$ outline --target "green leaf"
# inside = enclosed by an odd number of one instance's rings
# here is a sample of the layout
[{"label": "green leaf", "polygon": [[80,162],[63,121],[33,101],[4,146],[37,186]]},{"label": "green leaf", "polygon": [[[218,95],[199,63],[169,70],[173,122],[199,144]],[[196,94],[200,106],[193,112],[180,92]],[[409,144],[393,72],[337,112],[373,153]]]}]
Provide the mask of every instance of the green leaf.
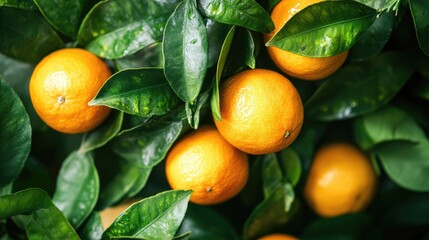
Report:
[{"label": "green leaf", "polygon": [[78,33],[78,40],[79,44],[85,46],[90,51],[104,58],[111,59],[117,59],[134,53],[153,43],[162,40],[163,32],[165,23],[172,12],[180,0],[152,1],[133,1],[111,0],[109,1],[102,1],[95,5],[87,15],[83,21]]},{"label": "green leaf", "polygon": [[28,218],[26,226],[27,237],[30,239],[63,239],[78,240],[80,239],[72,227],[68,222],[60,210],[54,205],[46,192],[40,189],[32,188],[24,190],[11,194],[0,197],[0,219],[6,219],[16,215],[27,214],[31,214]]},{"label": "green leaf", "polygon": [[280,183],[281,185],[283,181],[283,174],[276,155],[273,153],[264,156],[262,161],[263,161],[262,165],[263,187],[264,195],[265,199],[272,195],[277,189]]},{"label": "green leaf", "polygon": [[348,119],[374,111],[381,107],[390,101],[404,85],[407,82],[414,71],[414,67],[409,63],[402,60],[408,57],[401,53],[389,52],[385,52],[370,60],[359,63],[352,63],[343,67],[338,71],[326,79],[305,105],[306,116],[310,118],[325,121]]},{"label": "green leaf", "polygon": [[35,63],[41,60],[45,56],[55,50],[63,46],[63,43],[57,34],[43,18],[38,12],[32,11],[28,11],[16,8],[0,7],[0,52],[8,56],[22,61]]},{"label": "green leaf", "polygon": [[3,187],[0,188],[0,197],[4,195],[11,194],[12,192],[13,184],[8,184],[10,185],[7,185]]},{"label": "green leaf", "polygon": [[124,70],[128,68],[163,68],[163,63],[162,46],[162,42],[156,42],[131,55],[115,60],[116,65],[119,70]]},{"label": "green leaf", "polygon": [[286,178],[292,185],[296,186],[298,183],[300,179],[302,172],[302,168],[300,159],[296,151],[291,148],[286,148],[280,152],[280,156],[279,158],[281,162],[284,169],[284,174]]},{"label": "green leaf", "polygon": [[194,105],[191,105],[188,103],[185,104],[185,108],[189,125],[194,129],[198,129],[198,128],[200,121],[200,115],[202,115],[201,111],[204,107],[208,107],[207,103],[209,99],[209,92],[207,91],[202,93],[198,96],[196,101]]},{"label": "green leaf", "polygon": [[141,237],[151,239],[169,239],[173,237],[180,226],[186,212],[189,199],[191,195],[192,191],[174,190],[166,191],[144,199],[131,205],[124,213],[117,217],[110,227],[105,230],[102,239],[108,239],[116,237]]},{"label": "green leaf", "polygon": [[31,148],[32,132],[29,117],[22,102],[19,97],[3,78],[0,74],[0,115],[2,116],[0,119],[0,188],[8,185],[13,182],[16,177],[20,174],[23,169]]},{"label": "green leaf", "polygon": [[311,57],[327,57],[339,54],[351,48],[359,38],[361,34],[367,30],[375,20],[377,14],[376,10],[354,1],[325,1],[308,6],[297,13],[265,44],[268,46],[274,46],[301,55]]},{"label": "green leaf", "polygon": [[59,31],[68,36],[72,37],[76,37],[81,20],[81,16],[83,15],[83,11],[84,5],[86,1],[82,0],[54,0],[56,1],[48,0],[34,0],[42,14],[43,14],[46,20],[55,28]]},{"label": "green leaf", "polygon": [[429,213],[429,205],[427,204],[427,200],[429,196],[428,193],[421,193],[417,195],[408,193],[404,196],[408,196],[404,199],[401,199],[402,201],[396,205],[391,207],[385,211],[381,218],[382,223],[387,226],[395,228],[395,227],[414,226],[421,226],[429,224],[429,220],[427,217]]},{"label": "green leaf", "polygon": [[412,15],[419,44],[420,47],[425,54],[429,56],[429,18],[427,12],[428,14],[429,8],[429,2],[428,2],[424,0],[409,0],[409,4]]},{"label": "green leaf", "polygon": [[12,7],[27,10],[37,10],[37,6],[34,2],[33,0],[0,0],[0,6],[3,7]]},{"label": "green leaf", "polygon": [[186,213],[185,217],[177,234],[182,234],[187,232],[191,232],[190,240],[216,240],[221,239],[238,240],[239,237],[229,222],[220,214],[216,211],[208,207],[194,204],[189,204]]},{"label": "green leaf", "polygon": [[99,179],[97,171],[95,167],[93,159],[90,153],[81,153],[76,151],[71,153],[63,163],[58,175],[56,189],[53,196],[53,201],[58,208],[62,211],[72,225],[76,228],[81,225],[83,221],[87,218],[92,211],[97,201],[99,192]]},{"label": "green leaf", "polygon": [[218,61],[224,41],[227,35],[231,28],[229,25],[220,23],[216,21],[209,19],[205,19],[206,23],[205,24],[207,32],[208,44],[209,48],[208,49],[208,62],[207,67],[209,68],[215,65]]},{"label": "green leaf", "polygon": [[97,95],[88,105],[103,105],[120,110],[126,113],[143,117],[150,117],[154,115],[162,115],[172,110],[177,104],[179,100],[165,79],[162,69],[148,68],[144,68],[140,69],[129,69],[120,71],[111,76],[107,82],[103,86]]},{"label": "green leaf", "polygon": [[88,152],[94,150],[103,146],[109,142],[113,138],[118,134],[121,129],[122,124],[123,120],[123,112],[116,111],[111,113],[107,120],[99,127],[90,132],[84,134],[81,145],[79,149],[80,152]]},{"label": "green leaf", "polygon": [[265,235],[281,227],[288,223],[295,214],[298,209],[297,200],[293,201],[289,211],[285,210],[287,206],[287,201],[290,197],[294,197],[293,188],[288,184],[280,184],[275,191],[255,208],[245,222],[243,230],[243,239],[254,239],[260,236]]},{"label": "green leaf", "polygon": [[383,13],[377,17],[373,24],[361,35],[359,39],[355,44],[350,50],[349,54],[348,59],[352,61],[360,61],[367,60],[379,54],[383,49],[385,45],[390,38],[393,27],[395,16],[393,12]]},{"label": "green leaf", "polygon": [[219,86],[222,76],[223,69],[230,50],[231,44],[234,37],[235,30],[235,26],[232,26],[229,31],[223,42],[221,49],[219,58],[217,64],[215,80],[215,82],[213,86],[213,90],[210,103],[211,103],[211,107],[212,113],[216,121],[220,121],[221,119],[220,103],[219,94]]},{"label": "green leaf", "polygon": [[127,160],[135,163],[142,167],[150,168],[156,165],[165,158],[166,154],[181,132],[182,128],[182,122],[178,121],[176,122],[162,123],[157,126],[142,126],[132,131],[120,135],[113,149],[115,153]]},{"label": "green leaf", "polygon": [[98,212],[94,211],[92,213],[83,224],[78,233],[79,233],[79,237],[83,240],[97,240],[101,239],[102,234],[104,230],[102,226],[100,215]]},{"label": "green leaf", "polygon": [[207,34],[203,20],[194,4],[194,0],[185,0],[177,6],[177,7],[166,23],[163,40],[164,68],[164,73],[169,83],[178,96],[184,101],[192,105],[199,94],[203,84],[207,69],[208,57],[208,43]]},{"label": "green leaf", "polygon": [[209,18],[219,22],[228,24],[233,25],[241,26],[251,30],[254,30],[261,33],[269,33],[274,30],[274,24],[269,14],[256,1],[252,0],[244,0],[240,1],[228,0],[199,0],[199,8],[202,13]]}]

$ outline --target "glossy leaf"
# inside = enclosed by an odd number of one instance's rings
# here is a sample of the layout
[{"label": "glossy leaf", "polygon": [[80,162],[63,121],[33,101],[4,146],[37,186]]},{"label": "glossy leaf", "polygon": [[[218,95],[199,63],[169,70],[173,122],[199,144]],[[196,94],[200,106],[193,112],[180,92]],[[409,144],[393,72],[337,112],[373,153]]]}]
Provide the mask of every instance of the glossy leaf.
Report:
[{"label": "glossy leaf", "polygon": [[325,1],[306,7],[297,13],[267,42],[266,46],[273,46],[301,55],[311,57],[327,57],[339,54],[351,48],[359,38],[361,34],[369,28],[375,20],[377,12],[373,9],[355,1]]},{"label": "glossy leaf", "polygon": [[[83,14],[84,5],[86,1],[82,0],[54,0],[56,1],[48,0],[34,0],[42,14],[43,14],[45,18],[54,28],[68,36],[72,37],[76,37],[80,23],[82,19],[81,17]],[[64,17],[64,13],[67,13],[67,18]]]},{"label": "glossy leaf", "polygon": [[235,26],[232,26],[229,31],[224,40],[222,45],[219,57],[217,64],[215,79],[215,82],[213,86],[213,89],[210,102],[211,104],[211,108],[212,114],[214,117],[216,121],[220,121],[222,119],[221,114],[220,107],[219,90],[219,86],[222,76],[223,69],[230,50],[231,44],[234,37],[235,30]]},{"label": "glossy leaf", "polygon": [[143,117],[150,117],[154,115],[161,115],[169,112],[176,106],[179,100],[165,79],[162,69],[148,68],[144,68],[140,69],[129,69],[118,72],[111,77],[103,86],[97,95],[88,105],[103,105],[120,110],[126,113]]},{"label": "glossy leaf", "polygon": [[221,239],[238,240],[239,237],[229,222],[221,215],[219,213],[208,207],[194,204],[189,204],[186,213],[185,217],[177,234],[183,234],[181,233],[191,232],[189,239],[192,240],[214,240]]},{"label": "glossy leaf", "polygon": [[401,61],[407,57],[403,54],[392,52],[386,52],[368,61],[359,63],[355,63],[345,66],[331,76],[327,78],[305,105],[306,116],[313,119],[328,121],[352,118],[375,110],[381,107],[387,103],[393,98],[409,79],[414,70],[413,66],[408,62]]},{"label": "glossy leaf", "polygon": [[88,152],[94,150],[103,146],[109,142],[113,138],[118,134],[121,128],[123,119],[123,112],[119,112],[115,111],[117,112],[112,112],[108,118],[102,125],[95,129],[90,132],[84,134],[81,145],[79,149],[80,152]]},{"label": "glossy leaf", "polygon": [[102,226],[100,214],[98,212],[94,211],[92,213],[83,224],[78,233],[79,233],[79,237],[83,240],[97,240],[101,239],[102,234],[104,230]]},{"label": "glossy leaf", "polygon": [[263,163],[262,162],[263,169],[262,167],[263,183],[263,189],[265,198],[267,198],[273,194],[277,189],[280,183],[281,185],[283,181],[283,176],[281,168],[278,161],[277,156],[273,153],[264,156]]},{"label": "glossy leaf", "polygon": [[72,227],[68,222],[60,210],[54,205],[46,192],[40,189],[32,188],[24,190],[11,194],[0,197],[0,219],[6,219],[17,215],[26,214],[30,214],[27,219],[26,228],[27,237],[30,239],[63,239],[78,240],[80,239]]},{"label": "glossy leaf", "polygon": [[10,85],[9,85],[0,74],[0,115],[2,116],[0,119],[0,188],[7,186],[20,174],[23,169],[31,148],[32,132],[29,117],[23,104],[19,97]]},{"label": "glossy leaf", "polygon": [[22,9],[27,10],[37,10],[37,5],[35,4],[33,0],[0,0],[0,6],[10,7]]},{"label": "glossy leaf", "polygon": [[197,99],[194,105],[192,105],[188,103],[185,104],[185,109],[187,113],[187,117],[189,125],[194,129],[198,129],[198,128],[200,121],[201,116],[204,112],[202,114],[201,110],[204,110],[205,107],[208,107],[207,103],[209,99],[209,94],[206,90],[206,92],[200,94]]},{"label": "glossy leaf", "polygon": [[57,34],[43,18],[38,12],[32,11],[28,11],[16,8],[0,7],[0,52],[10,57],[27,62],[38,62],[45,56],[55,50],[63,46],[63,43]]},{"label": "glossy leaf", "polygon": [[380,11],[383,10],[385,10],[389,8],[397,2],[400,0],[354,0],[356,1],[366,5],[369,7],[373,8]]},{"label": "glossy leaf", "polygon": [[131,55],[115,60],[116,65],[119,70],[124,70],[128,68],[163,68],[163,62],[162,47],[162,43],[156,42]]},{"label": "glossy leaf", "polygon": [[274,24],[271,19],[270,15],[257,2],[253,0],[244,0],[240,1],[228,0],[199,0],[199,8],[202,13],[209,18],[219,22],[228,24],[233,25],[241,26],[246,28],[252,30],[262,33],[270,33],[274,28]]},{"label": "glossy leaf", "polygon": [[121,135],[115,145],[113,150],[120,156],[139,165],[139,166],[149,168],[156,165],[165,158],[167,152],[182,131],[182,124],[179,120],[178,122],[163,123],[158,126],[146,127],[148,126],[143,126],[134,130]]},{"label": "glossy leaf", "polygon": [[163,40],[164,69],[164,73],[169,83],[178,96],[184,101],[192,105],[199,94],[206,75],[208,59],[208,42],[206,29],[202,18],[194,4],[194,0],[184,0],[175,10],[166,23]]},{"label": "glossy leaf", "polygon": [[[78,42],[89,50],[104,58],[111,59],[117,59],[134,53],[153,43],[160,41],[162,38],[165,23],[172,12],[180,0],[152,1],[132,1],[112,0],[110,1],[102,1],[95,5],[87,15],[83,21],[78,34]],[[121,42],[116,40],[121,38]]]},{"label": "glossy leaf", "polygon": [[427,12],[428,14],[429,8],[429,2],[424,0],[409,0],[409,5],[411,10],[412,16],[414,23],[418,40],[420,47],[425,54],[429,56],[429,18]]},{"label": "glossy leaf", "polygon": [[296,151],[291,148],[286,148],[280,152],[280,156],[279,159],[281,162],[284,169],[284,174],[286,178],[289,182],[295,186],[297,185],[299,181],[302,174],[302,168],[300,159]]},{"label": "glossy leaf", "polygon": [[76,151],[71,153],[63,163],[59,172],[56,185],[56,189],[53,196],[53,201],[58,208],[62,211],[72,225],[76,228],[81,225],[83,221],[87,218],[92,211],[97,201],[99,192],[99,179],[97,170],[94,164],[93,159],[90,153],[81,153]]},{"label": "glossy leaf", "polygon": [[173,237],[180,226],[186,212],[189,199],[191,195],[192,191],[174,190],[166,191],[144,199],[131,205],[123,214],[121,214],[103,234],[103,239],[108,239],[116,237],[141,237],[151,239],[169,239]]},{"label": "glossy leaf", "polygon": [[213,66],[218,63],[218,61],[224,41],[227,35],[231,28],[229,25],[220,23],[216,21],[210,19],[206,19],[205,26],[206,26],[208,41],[208,62],[207,67],[209,68]]}]

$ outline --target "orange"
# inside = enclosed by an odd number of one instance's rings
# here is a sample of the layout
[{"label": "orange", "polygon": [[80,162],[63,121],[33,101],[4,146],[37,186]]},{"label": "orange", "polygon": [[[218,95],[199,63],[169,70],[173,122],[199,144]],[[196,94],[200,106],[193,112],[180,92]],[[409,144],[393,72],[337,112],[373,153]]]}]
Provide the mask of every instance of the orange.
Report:
[{"label": "orange", "polygon": [[103,229],[107,229],[114,221],[117,217],[121,214],[131,205],[135,202],[136,202],[140,199],[128,199],[123,202],[115,206],[110,207],[106,208],[99,212]]},{"label": "orange", "polygon": [[286,77],[272,70],[257,69],[243,71],[227,79],[220,90],[220,102],[221,120],[214,122],[223,137],[235,147],[247,153],[256,155],[276,152],[285,148],[295,140],[301,129],[303,121],[303,105],[299,94],[293,85]]},{"label": "orange", "polygon": [[[348,50],[342,53],[334,56],[329,57],[317,58],[307,57],[283,50],[279,48],[270,46],[272,47],[267,47],[268,54],[276,65],[280,69],[287,75],[306,80],[319,80],[328,77],[339,69],[345,61],[348,55]],[[285,25],[286,22],[298,12],[308,6],[322,1],[324,0],[281,0],[273,9],[271,13],[271,17],[275,25],[275,29],[271,33],[264,36],[265,42],[266,42]]]},{"label": "orange", "polygon": [[90,52],[83,49],[71,48],[64,48],[56,51],[50,54],[40,61],[35,68],[30,79],[29,88],[30,95],[33,106],[40,118],[49,126],[59,132],[74,134],[86,132],[93,129],[102,123],[106,118],[110,112],[110,108],[103,106],[88,106],[88,102],[94,98],[101,87],[111,75],[111,72],[106,64],[96,56]]},{"label": "orange", "polygon": [[260,238],[257,239],[259,240],[298,240],[298,238],[292,236],[287,234],[278,233],[274,233],[272,234],[266,235]]},{"label": "orange", "polygon": [[172,148],[169,152],[167,157],[165,170],[167,179],[172,189],[193,190],[190,200],[191,202],[202,205],[211,205],[221,203],[230,199],[239,193],[243,188],[247,182],[249,169],[247,155],[235,148],[222,137],[214,126],[205,125],[199,128],[180,139]]},{"label": "orange", "polygon": [[307,180],[304,190],[304,195],[311,208],[318,214],[325,217],[331,217],[363,210],[370,202],[373,196],[376,186],[376,175],[369,158],[358,148],[353,145],[346,143],[333,143],[324,146],[316,152]]}]

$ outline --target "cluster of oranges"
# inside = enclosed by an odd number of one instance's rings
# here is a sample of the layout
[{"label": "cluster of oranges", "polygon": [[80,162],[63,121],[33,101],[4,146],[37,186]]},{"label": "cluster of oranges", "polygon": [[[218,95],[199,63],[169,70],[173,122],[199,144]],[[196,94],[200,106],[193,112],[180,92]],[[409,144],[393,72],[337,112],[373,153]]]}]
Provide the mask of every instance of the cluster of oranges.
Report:
[{"label": "cluster of oranges", "polygon": [[[183,137],[171,148],[166,159],[166,178],[173,189],[193,189],[190,201],[199,204],[208,205],[221,203],[230,199],[238,194],[246,184],[249,171],[248,155],[275,153],[289,146],[299,135],[304,119],[304,110],[300,96],[293,84],[282,74],[305,80],[319,80],[331,75],[345,62],[348,52],[325,58],[313,58],[301,56],[275,47],[267,47],[268,54],[283,74],[273,70],[259,69],[245,70],[227,79],[223,84],[220,91],[221,120],[213,120],[214,124],[201,126],[196,130]],[[101,106],[88,106],[88,102],[93,99],[99,90],[111,75],[109,68],[104,62],[91,53],[83,49],[70,48],[57,51],[44,58],[36,67],[30,81],[30,95],[34,108],[44,122],[55,130],[66,133],[83,133],[95,128],[105,120],[109,113],[109,108]],[[376,177],[369,160],[359,149],[349,144],[339,143],[324,147],[317,152],[305,186],[304,193],[309,205],[321,216],[334,216],[363,209],[370,201],[374,192]],[[264,36],[265,41],[269,40],[292,16],[302,9],[321,0],[282,0],[273,8],[271,15],[276,30]],[[263,239],[295,239],[274,234]]]}]

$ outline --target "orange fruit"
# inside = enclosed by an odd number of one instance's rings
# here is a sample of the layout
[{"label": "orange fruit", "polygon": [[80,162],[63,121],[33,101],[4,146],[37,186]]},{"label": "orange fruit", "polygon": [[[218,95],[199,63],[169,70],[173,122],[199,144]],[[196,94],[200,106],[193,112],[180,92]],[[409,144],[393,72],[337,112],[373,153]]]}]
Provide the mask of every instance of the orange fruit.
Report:
[{"label": "orange fruit", "polygon": [[[275,47],[271,46],[266,48],[269,55],[277,67],[283,71],[287,75],[306,80],[319,80],[328,77],[339,69],[345,61],[348,55],[348,51],[346,51],[337,55],[329,57],[315,58],[300,55]],[[281,0],[273,9],[271,13],[271,17],[276,28],[269,34],[264,35],[264,40],[266,42],[285,25],[288,20],[301,10],[310,5],[323,1],[324,0]]]},{"label": "orange fruit", "polygon": [[180,139],[170,150],[166,159],[166,165],[165,169],[167,179],[172,189],[193,190],[190,200],[191,202],[202,205],[211,205],[221,203],[232,198],[240,192],[247,182],[249,169],[247,155],[234,147],[230,144],[222,137],[214,126],[205,125],[199,128]]},{"label": "orange fruit", "polygon": [[106,208],[99,212],[102,226],[103,226],[103,229],[107,229],[114,221],[117,217],[121,214],[130,206],[135,202],[136,202],[140,199],[128,199],[117,205],[110,207]]},{"label": "orange fruit", "polygon": [[272,234],[266,235],[260,238],[257,239],[259,240],[298,240],[298,238],[292,236],[287,234],[279,233],[274,233]]},{"label": "orange fruit", "polygon": [[276,152],[285,148],[295,140],[301,129],[303,121],[303,105],[299,94],[293,85],[286,77],[272,70],[257,69],[243,71],[227,79],[220,90],[220,108],[222,120],[218,121],[215,120],[215,124],[222,136],[235,147],[249,154],[264,154]]},{"label": "orange fruit", "polygon": [[332,143],[322,147],[316,152],[307,180],[304,190],[304,195],[311,208],[318,214],[325,217],[331,217],[363,210],[370,202],[373,197],[376,186],[376,175],[369,158],[358,148],[353,145],[346,143]]},{"label": "orange fruit", "polygon": [[42,120],[49,126],[59,132],[74,134],[86,132],[93,129],[102,123],[106,118],[110,112],[110,108],[103,106],[88,106],[88,102],[94,98],[102,86],[111,75],[111,72],[106,64],[96,56],[87,50],[74,48],[64,48],[56,51],[50,54],[40,61],[35,68],[32,74],[29,85],[29,91],[32,103],[35,110]]}]

